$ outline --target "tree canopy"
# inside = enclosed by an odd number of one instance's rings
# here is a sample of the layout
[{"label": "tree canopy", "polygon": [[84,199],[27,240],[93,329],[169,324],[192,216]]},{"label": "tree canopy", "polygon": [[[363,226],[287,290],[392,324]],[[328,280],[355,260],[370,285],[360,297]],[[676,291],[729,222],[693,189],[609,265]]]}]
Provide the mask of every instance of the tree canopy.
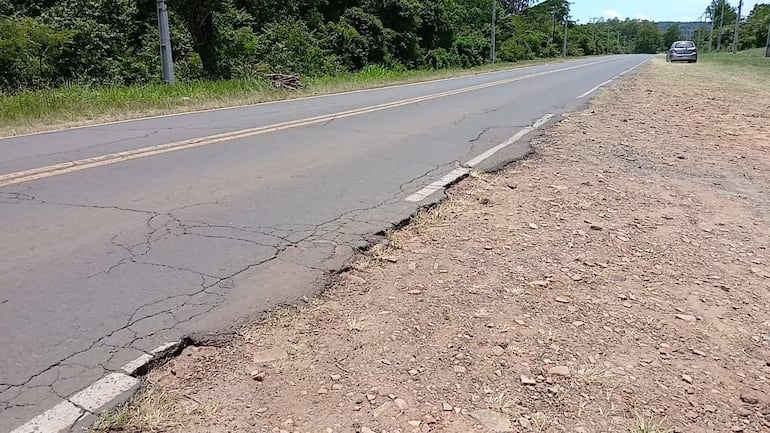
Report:
[{"label": "tree canopy", "polygon": [[[490,61],[492,2],[487,0],[168,0],[174,62],[179,80],[251,78],[266,72],[297,73],[308,76],[329,75],[376,65],[386,68],[425,68],[470,67]],[[0,91],[9,92],[71,84],[128,85],[159,81],[160,66],[155,0],[0,0]],[[565,0],[496,0],[497,60],[512,61],[560,55],[565,19],[569,35],[568,56],[629,52],[654,52],[662,49],[666,40],[652,23],[639,20],[611,20],[579,24],[570,19],[570,3]],[[769,19],[766,7],[757,6],[751,15],[741,44],[754,45],[767,33],[760,28]],[[720,0],[711,5],[721,12]]]}]

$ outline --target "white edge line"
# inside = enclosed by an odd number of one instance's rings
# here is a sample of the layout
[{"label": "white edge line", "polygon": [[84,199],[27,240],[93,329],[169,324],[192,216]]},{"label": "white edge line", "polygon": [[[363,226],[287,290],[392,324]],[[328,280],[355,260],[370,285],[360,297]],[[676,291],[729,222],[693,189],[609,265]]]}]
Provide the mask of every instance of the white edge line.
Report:
[{"label": "white edge line", "polygon": [[86,412],[82,409],[77,407],[68,401],[62,401],[59,404],[37,416],[18,428],[14,429],[11,433],[59,433],[60,431],[68,429],[76,423]]},{"label": "white edge line", "polygon": [[435,99],[465,93],[567,71],[593,66],[599,64],[615,61],[614,57],[600,60],[522,75],[432,94],[329,114],[309,118],[286,121],[281,123],[266,125],[248,129],[183,140],[178,142],[161,144],[78,160],[65,162],[12,173],[0,174],[0,186],[6,186],[116,163],[170,152],[198,147],[216,143],[318,123],[331,119],[350,117]]},{"label": "white edge line", "polygon": [[606,81],[601,83],[598,85],[583,93],[576,97],[576,99],[581,99],[586,97],[608,84],[628,73],[649,62],[649,59],[644,61],[620,73]]},{"label": "white edge line", "polygon": [[[515,67],[494,71],[483,72],[459,76],[442,78],[431,80],[400,84],[341,92],[262,102],[256,103],[183,112],[164,114],[91,124],[81,125],[8,136],[0,136],[1,140],[47,134],[80,129],[100,127],[132,122],[166,118],[180,116],[221,111],[298,101],[303,101],[338,96],[370,92],[414,86],[467,78],[477,77],[548,66],[557,65],[585,60],[590,60],[594,57],[589,57],[565,62],[556,62],[520,67]],[[617,57],[615,56],[596,56],[600,57]]]},{"label": "white edge line", "polygon": [[445,175],[441,178],[404,199],[409,202],[420,202],[437,191],[442,189],[451,183],[470,173],[470,169],[464,167],[460,167],[453,170]]},{"label": "white edge line", "polygon": [[134,360],[127,363],[121,368],[122,372],[111,373],[72,395],[52,408],[43,412],[22,425],[14,429],[9,433],[59,433],[70,428],[86,414],[97,414],[98,410],[124,393],[139,385],[140,381],[133,374],[158,356],[164,356],[181,345],[181,341],[164,343],[149,353],[145,353]]},{"label": "white edge line", "polygon": [[415,203],[420,202],[434,193],[442,189],[466,175],[470,172],[470,168],[474,167],[501,150],[520,140],[528,134],[540,128],[556,115],[554,114],[546,114],[540,118],[531,125],[520,130],[506,141],[495,146],[467,162],[464,166],[453,170],[430,184],[405,198],[405,201]]},{"label": "white edge line", "polygon": [[139,379],[123,373],[111,373],[70,397],[68,400],[72,403],[92,413],[94,413],[107,404],[127,391],[139,384]]}]

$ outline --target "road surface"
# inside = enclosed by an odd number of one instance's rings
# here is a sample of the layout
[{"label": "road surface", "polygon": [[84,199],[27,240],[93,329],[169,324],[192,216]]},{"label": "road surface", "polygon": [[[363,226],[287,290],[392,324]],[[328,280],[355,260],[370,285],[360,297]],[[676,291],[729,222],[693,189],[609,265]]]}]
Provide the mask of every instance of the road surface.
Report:
[{"label": "road surface", "polygon": [[437,199],[418,192],[454,170],[466,170],[469,161],[482,168],[500,164],[526,154],[526,144],[516,143],[501,149],[498,145],[545,115],[575,110],[595,87],[647,60],[649,56],[612,56],[367,91],[101,125],[0,140],[0,334],[0,432],[10,431],[109,373],[162,344],[189,336],[202,341],[265,309],[309,295],[320,288],[328,271],[337,270],[376,233],[413,213],[419,205]]}]

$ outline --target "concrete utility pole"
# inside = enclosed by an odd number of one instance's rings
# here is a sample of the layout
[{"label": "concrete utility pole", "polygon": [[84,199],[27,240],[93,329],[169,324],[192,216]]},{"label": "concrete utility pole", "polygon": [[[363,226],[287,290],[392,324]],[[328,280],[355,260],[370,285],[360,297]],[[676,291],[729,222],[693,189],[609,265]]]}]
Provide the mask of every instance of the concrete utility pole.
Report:
[{"label": "concrete utility pole", "polygon": [[496,52],[496,29],[495,25],[496,19],[496,4],[497,0],[492,0],[492,11],[491,34],[491,63],[494,64],[496,55],[495,50]]},{"label": "concrete utility pole", "polygon": [[160,38],[160,50],[162,69],[162,78],[163,82],[169,85],[173,85],[175,81],[172,56],[172,52],[170,36],[168,16],[168,10],[166,0],[156,0]]},{"label": "concrete utility pole", "polygon": [[766,57],[770,57],[770,24],[768,27],[768,32],[766,46]]},{"label": "concrete utility pole", "polygon": [[562,53],[563,57],[567,57],[568,32],[568,17],[564,16],[564,31],[563,44]]},{"label": "concrete utility pole", "polygon": [[739,1],[738,13],[736,19],[735,29],[734,36],[732,53],[735,54],[737,53],[739,38],[739,34],[741,17],[743,2],[743,0]]},{"label": "concrete utility pole", "polygon": [[724,0],[722,3],[721,13],[720,18],[720,23],[718,39],[717,46],[717,51],[721,51],[722,45],[723,23],[724,25],[724,15],[726,0]]}]

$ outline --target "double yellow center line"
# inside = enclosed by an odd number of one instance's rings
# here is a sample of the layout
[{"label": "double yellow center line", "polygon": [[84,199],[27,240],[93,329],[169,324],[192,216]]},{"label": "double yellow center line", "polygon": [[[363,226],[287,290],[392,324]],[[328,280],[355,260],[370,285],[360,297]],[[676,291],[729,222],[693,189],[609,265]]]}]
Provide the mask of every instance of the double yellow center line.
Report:
[{"label": "double yellow center line", "polygon": [[469,92],[552,74],[583,68],[616,60],[616,57],[562,68],[529,74],[417,97],[334,113],[224,133],[151,146],[77,160],[6,174],[0,176],[0,187],[22,183],[112,164],[188,149],[295,128],[314,125],[334,120],[361,115]]}]

